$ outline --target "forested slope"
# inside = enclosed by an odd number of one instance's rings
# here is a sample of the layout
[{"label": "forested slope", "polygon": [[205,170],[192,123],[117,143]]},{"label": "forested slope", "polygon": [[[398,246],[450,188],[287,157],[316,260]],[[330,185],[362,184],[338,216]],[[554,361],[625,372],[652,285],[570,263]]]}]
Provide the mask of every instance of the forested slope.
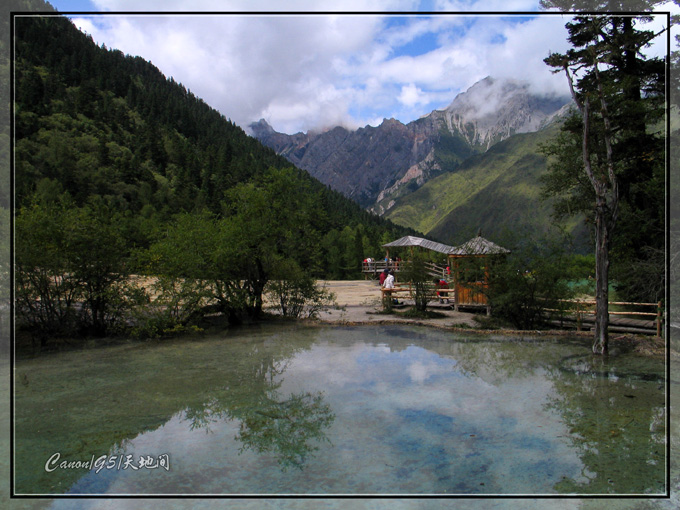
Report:
[{"label": "forested slope", "polygon": [[[36,299],[45,304],[45,292],[58,292],[56,310],[47,321],[53,325],[68,323],[74,302],[82,302],[89,321],[88,331],[104,332],[103,320],[113,312],[105,306],[107,287],[123,285],[117,277],[130,272],[213,282],[209,290],[202,288],[193,293],[214,292],[223,312],[233,317],[260,314],[262,292],[272,278],[358,278],[363,258],[380,256],[382,243],[413,232],[367,212],[245,134],[242,129],[144,59],[100,46],[59,15],[15,16],[15,186],[17,287],[25,318],[43,317],[47,310],[35,307]],[[74,278],[66,287],[59,274]]]},{"label": "forested slope", "polygon": [[[219,213],[227,190],[236,184],[259,177],[271,167],[282,168],[291,164],[246,134],[237,126],[172,79],[168,79],[154,66],[140,57],[125,56],[118,50],[101,48],[63,17],[16,17],[16,155],[16,193],[18,206],[24,205],[32,193],[49,185],[69,192],[79,206],[96,194],[121,209],[137,213],[143,210],[161,213],[206,208]],[[384,229],[388,224],[367,216],[358,207],[310,179],[314,189],[324,194],[324,204],[330,212],[329,226],[342,227],[350,223],[367,222]]]},{"label": "forested slope", "polygon": [[[385,216],[396,222],[426,233],[446,243],[454,245],[461,244],[481,230],[489,238],[501,240],[513,233],[519,237],[529,231],[537,235],[546,233],[551,227],[552,201],[541,199],[541,176],[545,174],[547,167],[547,158],[539,149],[559,132],[561,123],[555,122],[538,132],[516,134],[492,147],[485,153],[473,156],[464,161],[455,171],[439,176],[408,196],[398,199],[393,207]],[[581,225],[582,218],[576,218],[564,227],[573,234],[578,248],[582,251],[588,248],[588,234]]]}]

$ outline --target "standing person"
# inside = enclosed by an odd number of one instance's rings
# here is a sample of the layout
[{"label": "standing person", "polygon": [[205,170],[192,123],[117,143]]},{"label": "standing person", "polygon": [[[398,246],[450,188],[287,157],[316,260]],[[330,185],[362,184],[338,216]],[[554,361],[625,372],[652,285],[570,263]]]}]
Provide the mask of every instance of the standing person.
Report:
[{"label": "standing person", "polygon": [[[394,289],[395,287],[395,283],[394,274],[393,270],[389,270],[389,272],[386,277],[384,283],[383,288],[390,291]],[[393,303],[395,304],[399,304],[396,298],[397,297],[393,298]],[[388,293],[388,298],[392,296],[391,292]]]},{"label": "standing person", "polygon": [[389,269],[386,267],[380,275],[380,279],[379,280],[381,288],[384,284],[385,280],[388,275]]}]

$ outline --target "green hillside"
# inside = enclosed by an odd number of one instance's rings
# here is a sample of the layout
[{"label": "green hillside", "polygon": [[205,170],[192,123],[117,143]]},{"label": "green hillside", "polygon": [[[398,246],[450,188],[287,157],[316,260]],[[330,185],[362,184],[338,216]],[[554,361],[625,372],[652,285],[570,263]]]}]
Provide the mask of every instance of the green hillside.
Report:
[{"label": "green hillside", "polygon": [[[30,16],[13,17],[15,31],[14,90],[14,193],[0,193],[0,208],[14,207],[14,228],[16,312],[21,348],[46,347],[60,338],[100,337],[119,334],[143,338],[161,336],[202,324],[217,313],[231,325],[263,318],[266,293],[285,315],[300,316],[308,303],[311,310],[329,296],[315,288],[315,280],[360,278],[363,258],[382,254],[382,243],[415,232],[371,214],[250,137],[241,128],[144,59],[98,45],[63,16]],[[17,10],[39,9],[50,13],[48,3],[17,1]]]},{"label": "green hillside", "polygon": [[[465,241],[480,229],[486,237],[496,238],[516,230],[543,231],[551,224],[551,204],[540,200],[540,187],[539,178],[546,170],[546,159],[539,151],[539,146],[555,136],[559,129],[559,124],[554,124],[545,129],[534,133],[518,134],[491,147],[486,153],[473,156],[464,161],[456,171],[442,175],[426,183],[422,188],[398,200],[386,217],[397,223],[423,232],[446,243],[457,244]],[[567,226],[572,231],[578,230],[578,237],[584,237],[577,220]]]},{"label": "green hillside", "polygon": [[[15,17],[16,37],[16,130],[15,205],[17,209],[39,200],[68,194],[78,208],[96,201],[130,218],[129,243],[137,245],[148,245],[149,223],[157,226],[171,220],[177,213],[207,210],[218,216],[228,215],[233,201],[232,190],[243,183],[264,182],[275,169],[291,167],[291,163],[246,134],[241,128],[143,58],[124,55],[121,51],[98,46],[65,17]],[[368,253],[379,253],[382,239],[400,237],[410,231],[365,211],[355,203],[323,185],[303,171],[294,169],[295,178],[321,200],[323,211],[317,222],[320,234],[344,238],[335,246],[327,242],[329,252],[348,252],[334,276],[349,276]],[[0,195],[1,206],[7,206],[5,197]],[[52,11],[48,3],[40,11]],[[262,218],[266,222],[277,218]]]}]

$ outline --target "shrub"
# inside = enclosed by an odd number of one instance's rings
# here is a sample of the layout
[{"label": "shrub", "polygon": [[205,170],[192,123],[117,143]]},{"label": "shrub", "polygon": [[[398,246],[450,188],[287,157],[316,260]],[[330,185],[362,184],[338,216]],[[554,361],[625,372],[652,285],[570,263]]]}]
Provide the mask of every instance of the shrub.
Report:
[{"label": "shrub", "polygon": [[277,267],[275,278],[269,282],[267,289],[268,299],[276,303],[276,307],[284,317],[303,318],[309,318],[316,317],[320,310],[333,304],[335,297],[323,284],[322,288],[317,287],[315,279],[308,273],[304,271],[291,259],[280,261]]},{"label": "shrub", "polygon": [[[534,329],[545,324],[555,315],[560,315],[567,305],[561,301],[573,297],[573,290],[569,285],[570,272],[568,268],[567,257],[564,247],[549,241],[525,245],[491,264],[487,293],[493,316],[506,320],[519,329]],[[558,310],[552,312],[546,310]]]}]

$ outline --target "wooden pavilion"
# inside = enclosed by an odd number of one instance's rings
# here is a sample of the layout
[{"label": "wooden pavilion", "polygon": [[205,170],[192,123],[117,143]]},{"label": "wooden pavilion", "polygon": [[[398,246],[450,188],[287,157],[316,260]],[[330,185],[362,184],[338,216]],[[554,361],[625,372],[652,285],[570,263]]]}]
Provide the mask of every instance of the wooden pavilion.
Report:
[{"label": "wooden pavilion", "polygon": [[[488,288],[489,272],[489,263],[490,257],[503,255],[511,252],[497,245],[479,235],[460,246],[452,249],[448,254],[449,264],[453,275],[454,285],[454,306],[456,310],[461,306],[486,307],[488,315],[490,311],[487,295],[484,289]],[[468,259],[465,263],[464,259]]]},{"label": "wooden pavilion", "polygon": [[[478,235],[461,246],[455,247],[413,236],[406,236],[382,246],[386,249],[386,260],[389,260],[390,248],[409,248],[412,255],[414,248],[419,247],[447,255],[448,268],[430,264],[431,274],[435,277],[449,278],[449,273],[453,279],[454,307],[457,311],[461,307],[485,307],[490,314],[490,309],[486,293],[484,289],[488,287],[490,257],[507,254],[511,252]],[[375,264],[363,272],[379,272],[386,267],[386,263],[382,261]],[[399,267],[393,267],[397,272]]]}]

